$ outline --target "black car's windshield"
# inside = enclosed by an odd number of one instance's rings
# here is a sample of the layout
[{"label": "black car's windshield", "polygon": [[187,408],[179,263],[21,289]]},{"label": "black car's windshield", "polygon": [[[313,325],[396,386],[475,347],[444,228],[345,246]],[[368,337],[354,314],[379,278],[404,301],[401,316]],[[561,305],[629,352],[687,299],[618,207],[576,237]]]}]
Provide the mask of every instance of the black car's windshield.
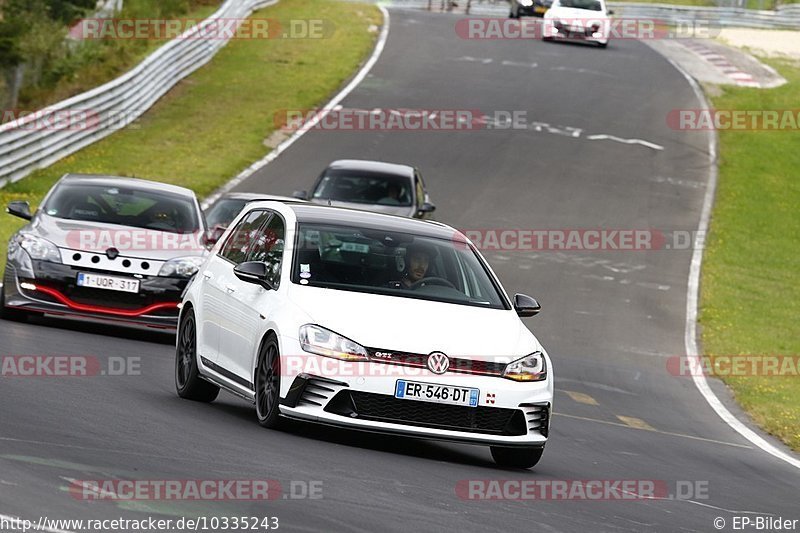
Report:
[{"label": "black car's windshield", "polygon": [[248,201],[243,199],[223,198],[218,201],[205,213],[206,221],[209,227],[220,226],[227,227],[231,222],[241,211]]},{"label": "black car's windshield", "polygon": [[44,207],[44,211],[47,215],[64,219],[114,224],[177,233],[185,233],[196,232],[200,227],[195,203],[192,199],[168,192],[138,189],[122,186],[80,183],[62,183],[56,188]]},{"label": "black car's windshield", "polygon": [[325,173],[311,198],[316,199],[368,204],[390,205],[397,206],[412,206],[411,180],[407,177],[373,172],[338,169],[330,169]]},{"label": "black car's windshield", "polygon": [[596,0],[560,0],[559,2],[560,6],[570,8],[582,9],[594,11],[601,11],[601,3]]},{"label": "black car's windshield", "polygon": [[506,308],[505,300],[474,250],[463,242],[385,231],[343,226],[301,223],[299,227],[291,280],[298,284],[413,298],[493,308]]}]

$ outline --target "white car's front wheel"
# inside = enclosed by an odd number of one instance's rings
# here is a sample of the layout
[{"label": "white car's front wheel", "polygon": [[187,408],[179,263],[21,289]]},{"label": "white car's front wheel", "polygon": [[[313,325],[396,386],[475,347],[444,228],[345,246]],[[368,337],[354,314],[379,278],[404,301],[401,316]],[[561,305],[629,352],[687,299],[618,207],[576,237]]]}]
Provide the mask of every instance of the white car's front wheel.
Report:
[{"label": "white car's front wheel", "polygon": [[542,457],[544,451],[544,447],[517,447],[511,448],[507,447],[491,446],[491,454],[496,463],[500,466],[518,468],[530,468],[536,465]]},{"label": "white car's front wheel", "polygon": [[279,416],[280,410],[279,406],[280,394],[280,358],[277,341],[274,336],[270,336],[264,342],[260,350],[255,382],[256,402],[256,409],[259,424],[263,427],[270,428],[276,427],[280,421]]}]

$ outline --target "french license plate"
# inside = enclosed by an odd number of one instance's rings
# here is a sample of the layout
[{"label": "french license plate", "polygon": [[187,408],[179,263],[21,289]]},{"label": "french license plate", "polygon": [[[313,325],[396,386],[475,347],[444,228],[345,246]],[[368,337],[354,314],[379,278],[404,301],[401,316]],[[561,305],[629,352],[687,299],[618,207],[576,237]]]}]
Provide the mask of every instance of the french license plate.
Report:
[{"label": "french license plate", "polygon": [[77,279],[77,285],[83,287],[117,291],[132,293],[138,293],[139,289],[140,281],[134,279],[114,276],[100,275],[84,273],[79,273]]},{"label": "french license plate", "polygon": [[397,380],[395,391],[395,398],[424,401],[436,403],[440,403],[473,407],[477,407],[479,399],[479,389],[408,381],[404,380]]}]

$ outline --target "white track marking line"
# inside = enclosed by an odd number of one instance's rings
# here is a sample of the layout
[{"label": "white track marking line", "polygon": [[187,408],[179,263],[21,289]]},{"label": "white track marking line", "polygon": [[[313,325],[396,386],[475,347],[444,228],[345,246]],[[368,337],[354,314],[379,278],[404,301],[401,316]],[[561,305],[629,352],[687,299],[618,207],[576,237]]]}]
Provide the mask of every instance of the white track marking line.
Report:
[{"label": "white track marking line", "polygon": [[215,202],[219,197],[243,182],[256,172],[270,163],[293,144],[310,129],[312,129],[364,80],[381,55],[388,37],[390,22],[389,14],[385,7],[378,5],[384,19],[383,27],[376,43],[371,56],[349,83],[335,96],[307,123],[286,140],[281,143],[262,159],[254,163],[241,172],[216,191],[207,197],[202,203],[203,210]]},{"label": "white track marking line", "polygon": [[[709,134],[709,150],[710,176],[704,199],[690,267],[687,289],[687,303],[685,329],[685,345],[687,357],[700,358],[696,339],[700,273],[703,255],[702,239],[708,230],[718,177],[716,164],[717,152],[717,143],[716,134],[712,130]],[[748,427],[731,413],[711,389],[704,374],[693,373],[693,381],[698,390],[707,402],[722,420],[751,443],[766,452],[800,470],[800,461],[774,446]],[[665,58],[689,83],[702,106],[706,109],[711,109],[702,90],[695,80],[676,63],[669,58]]]},{"label": "white track marking line", "polygon": [[663,146],[643,140],[639,139],[626,139],[618,137],[613,135],[601,134],[593,135],[585,137],[589,140],[610,140],[626,144],[639,144],[659,151],[664,150]]}]

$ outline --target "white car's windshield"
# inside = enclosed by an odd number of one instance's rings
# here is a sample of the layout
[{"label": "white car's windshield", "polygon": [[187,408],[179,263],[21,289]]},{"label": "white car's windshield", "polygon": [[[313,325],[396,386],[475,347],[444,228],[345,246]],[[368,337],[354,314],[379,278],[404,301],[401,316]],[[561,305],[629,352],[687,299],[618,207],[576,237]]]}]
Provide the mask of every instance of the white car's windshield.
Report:
[{"label": "white car's windshield", "polygon": [[462,242],[387,231],[343,226],[301,223],[299,227],[292,277],[292,282],[306,285],[413,298],[492,308],[508,308],[504,298],[473,249]]}]

